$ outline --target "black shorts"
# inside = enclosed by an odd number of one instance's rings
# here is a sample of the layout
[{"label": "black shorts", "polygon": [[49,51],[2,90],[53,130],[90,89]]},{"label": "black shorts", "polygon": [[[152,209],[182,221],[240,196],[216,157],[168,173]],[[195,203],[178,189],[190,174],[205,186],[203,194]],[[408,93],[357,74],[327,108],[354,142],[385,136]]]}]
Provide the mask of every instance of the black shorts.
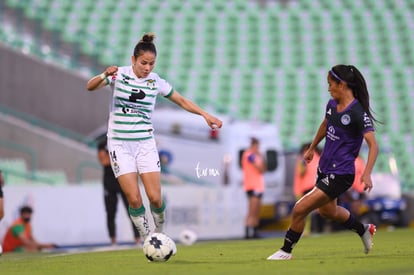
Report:
[{"label": "black shorts", "polygon": [[338,197],[351,187],[353,183],[355,176],[354,174],[339,175],[333,174],[326,175],[318,171],[318,174],[316,182],[316,187],[321,190],[331,198],[334,199]]},{"label": "black shorts", "polygon": [[253,197],[258,197],[259,199],[262,198],[263,194],[263,193],[255,191],[256,190],[249,190],[247,191],[246,192],[246,193],[249,198],[255,196]]},{"label": "black shorts", "polygon": [[2,187],[0,184],[0,198],[3,198],[3,194]]}]

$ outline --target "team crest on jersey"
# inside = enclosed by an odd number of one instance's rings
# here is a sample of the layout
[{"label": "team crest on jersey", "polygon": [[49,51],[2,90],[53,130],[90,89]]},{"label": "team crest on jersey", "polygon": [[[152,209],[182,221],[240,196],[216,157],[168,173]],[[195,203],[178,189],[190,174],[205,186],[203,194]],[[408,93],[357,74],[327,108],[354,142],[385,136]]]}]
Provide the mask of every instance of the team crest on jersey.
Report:
[{"label": "team crest on jersey", "polygon": [[153,89],[155,86],[155,82],[157,82],[153,79],[148,79],[147,81],[146,79],[147,86],[148,88]]},{"label": "team crest on jersey", "polygon": [[341,123],[344,125],[349,125],[351,121],[351,119],[349,115],[348,114],[344,114],[341,118]]}]

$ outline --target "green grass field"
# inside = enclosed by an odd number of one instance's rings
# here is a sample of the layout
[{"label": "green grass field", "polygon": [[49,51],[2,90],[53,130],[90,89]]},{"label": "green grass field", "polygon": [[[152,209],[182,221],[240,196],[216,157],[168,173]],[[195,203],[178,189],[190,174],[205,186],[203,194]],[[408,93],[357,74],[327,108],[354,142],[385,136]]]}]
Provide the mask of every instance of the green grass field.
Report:
[{"label": "green grass field", "polygon": [[294,259],[290,261],[267,261],[266,257],[280,247],[282,243],[282,238],[273,238],[254,240],[199,242],[192,246],[185,246],[177,245],[178,254],[165,263],[148,263],[141,250],[135,249],[95,252],[66,254],[62,253],[41,253],[3,254],[0,258],[0,275],[13,274],[119,274],[234,274],[240,275],[247,274],[251,275],[256,274],[369,274],[414,274],[414,229],[398,229],[392,232],[380,228],[375,236],[373,249],[369,255],[364,255],[361,239],[353,232],[343,232],[307,237],[303,237],[294,250]]}]

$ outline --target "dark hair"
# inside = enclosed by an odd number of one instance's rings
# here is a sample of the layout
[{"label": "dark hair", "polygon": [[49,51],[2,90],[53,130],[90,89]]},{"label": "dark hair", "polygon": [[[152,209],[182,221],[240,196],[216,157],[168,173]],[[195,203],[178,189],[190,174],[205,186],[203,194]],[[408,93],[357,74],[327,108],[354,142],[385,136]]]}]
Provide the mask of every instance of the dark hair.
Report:
[{"label": "dark hair", "polygon": [[29,206],[24,206],[20,208],[20,214],[27,213],[31,214],[33,211],[31,207]]},{"label": "dark hair", "polygon": [[144,53],[148,51],[154,53],[155,57],[157,54],[157,53],[155,45],[153,42],[155,35],[154,33],[145,33],[142,37],[140,41],[135,46],[133,54],[135,57],[136,58]]},{"label": "dark hair", "polygon": [[329,72],[330,76],[336,83],[340,83],[342,81],[346,83],[348,87],[352,90],[354,96],[360,103],[367,114],[374,122],[379,122],[373,117],[373,112],[370,106],[369,94],[368,91],[365,79],[359,70],[355,66],[351,65],[346,65],[340,64],[333,67]]},{"label": "dark hair", "polygon": [[259,140],[255,137],[251,137],[250,142],[251,140],[251,145],[259,144]]}]

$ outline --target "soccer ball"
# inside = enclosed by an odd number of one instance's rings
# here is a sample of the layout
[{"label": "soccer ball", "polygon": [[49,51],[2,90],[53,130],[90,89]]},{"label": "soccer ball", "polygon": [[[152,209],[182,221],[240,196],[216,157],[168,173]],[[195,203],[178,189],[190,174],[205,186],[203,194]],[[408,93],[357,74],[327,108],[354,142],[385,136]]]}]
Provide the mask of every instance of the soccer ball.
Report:
[{"label": "soccer ball", "polygon": [[169,260],[171,256],[175,255],[177,250],[175,242],[171,238],[166,235],[162,233],[151,233],[145,240],[143,246],[143,251],[148,260],[152,262],[164,262]]},{"label": "soccer ball", "polygon": [[2,254],[3,250],[1,244],[0,245],[0,257]]},{"label": "soccer ball", "polygon": [[181,243],[188,246],[194,244],[197,240],[197,234],[193,231],[188,229],[184,229],[180,234],[179,239]]}]

